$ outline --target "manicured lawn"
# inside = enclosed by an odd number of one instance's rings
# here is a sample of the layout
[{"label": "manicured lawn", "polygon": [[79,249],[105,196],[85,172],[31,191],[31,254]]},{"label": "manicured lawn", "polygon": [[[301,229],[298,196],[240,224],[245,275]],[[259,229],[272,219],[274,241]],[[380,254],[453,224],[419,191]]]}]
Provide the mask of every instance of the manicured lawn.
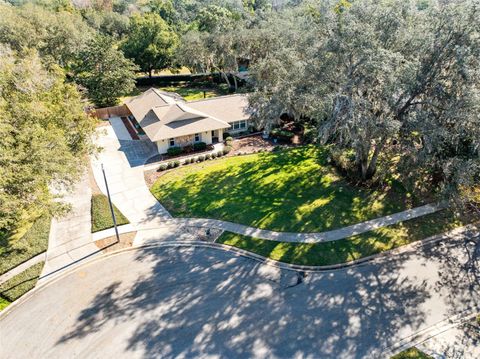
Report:
[{"label": "manicured lawn", "polygon": [[432,357],[426,354],[414,347],[411,348],[406,350],[390,358],[393,359],[433,359]]},{"label": "manicured lawn", "polygon": [[[91,201],[92,229],[92,233],[113,227],[113,221],[111,215],[108,199],[105,195],[101,194],[94,194]],[[118,225],[128,224],[129,222],[127,218],[114,206],[114,211],[117,224]]]},{"label": "manicured lawn", "polygon": [[17,275],[12,278],[6,282],[0,285],[0,298],[3,299],[3,305],[7,304],[16,300],[30,290],[34,288],[44,266],[44,262],[40,262],[31,267]]},{"label": "manicured lawn", "polygon": [[272,241],[244,236],[228,232],[225,232],[218,238],[217,242],[241,248],[278,261],[295,264],[316,266],[325,265],[330,265],[348,262],[363,257],[375,254],[442,233],[470,222],[471,218],[454,219],[452,213],[446,209],[442,211],[421,217],[340,240],[329,242],[314,244],[291,243]]},{"label": "manicured lawn", "polygon": [[309,146],[273,152],[226,158],[186,166],[167,172],[158,179],[151,188],[153,194],[176,217],[191,217],[214,218],[279,231],[304,232],[318,232],[338,228],[401,211],[415,204],[405,191],[396,186],[382,190],[363,190],[346,183],[327,162],[327,149]]},{"label": "manicured lawn", "polygon": [[185,86],[179,85],[181,86],[173,86],[163,87],[159,89],[170,92],[175,92],[184,97],[186,101],[199,100],[205,98],[215,97],[229,94],[226,88],[220,87],[213,87],[207,86],[201,87]]},{"label": "manicured lawn", "polygon": [[49,216],[42,216],[36,220],[21,238],[17,239],[13,239],[7,235],[0,235],[0,275],[15,267],[25,261],[37,255],[46,251],[48,246],[48,240],[51,220]]}]

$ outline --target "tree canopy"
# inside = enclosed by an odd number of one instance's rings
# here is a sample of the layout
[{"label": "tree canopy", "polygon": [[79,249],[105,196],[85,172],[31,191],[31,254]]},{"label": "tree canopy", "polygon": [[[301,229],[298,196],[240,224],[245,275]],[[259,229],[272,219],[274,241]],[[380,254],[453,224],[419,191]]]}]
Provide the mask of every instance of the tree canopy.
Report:
[{"label": "tree canopy", "polygon": [[[353,154],[345,169],[358,181],[382,180],[399,173],[404,183],[420,190],[447,194],[453,199],[480,180],[480,118],[479,106],[480,64],[479,7],[472,1],[459,1],[448,3],[433,3],[423,8],[417,7],[416,1],[394,1],[382,2],[364,0],[351,2],[339,12],[335,2],[307,8],[308,12],[298,11],[294,17],[296,26],[290,37],[295,37],[295,41],[284,41],[278,49],[256,63],[252,70],[256,91],[250,98],[252,112],[257,121],[269,127],[279,122],[279,114],[286,113],[299,120],[307,118],[316,120],[319,139],[324,143],[330,143],[336,150]],[[383,167],[379,170],[379,158]]]},{"label": "tree canopy", "polygon": [[73,67],[74,78],[76,82],[87,89],[89,98],[98,106],[103,107],[117,104],[119,97],[129,94],[135,88],[135,71],[137,68],[131,61],[125,58],[122,52],[115,47],[111,39],[103,37],[98,37],[90,42],[86,48],[79,55],[76,63]]},{"label": "tree canopy", "polygon": [[177,44],[177,36],[164,19],[159,15],[155,13],[147,13],[143,15],[134,15],[130,20],[130,24],[128,32],[128,36],[122,46],[124,52],[126,57],[132,59],[139,67],[142,71],[146,72],[151,76],[153,71],[167,68],[172,65],[175,48]]},{"label": "tree canopy", "polygon": [[37,53],[33,51],[20,57],[7,47],[0,47],[0,211],[0,230],[13,230],[16,224],[49,211],[59,210],[50,189],[67,186],[75,180],[84,169],[84,158],[93,148],[90,140],[94,130],[94,121],[85,114],[81,98],[74,85],[67,83],[63,72],[55,65],[49,68],[43,65]]}]

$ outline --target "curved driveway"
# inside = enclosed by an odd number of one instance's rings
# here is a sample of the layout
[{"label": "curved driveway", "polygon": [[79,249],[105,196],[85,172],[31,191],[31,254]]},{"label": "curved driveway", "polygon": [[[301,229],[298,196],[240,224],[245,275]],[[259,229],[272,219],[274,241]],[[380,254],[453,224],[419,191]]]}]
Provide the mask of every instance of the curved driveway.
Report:
[{"label": "curved driveway", "polygon": [[476,239],[458,239],[401,255],[335,271],[315,273],[302,273],[277,269],[231,253],[209,248],[175,247],[154,247],[121,252],[105,259],[97,259],[40,288],[29,298],[0,316],[0,358],[48,358],[223,357],[344,358],[383,357],[382,350],[401,339],[461,312],[479,310],[480,290],[478,265],[480,240]]}]

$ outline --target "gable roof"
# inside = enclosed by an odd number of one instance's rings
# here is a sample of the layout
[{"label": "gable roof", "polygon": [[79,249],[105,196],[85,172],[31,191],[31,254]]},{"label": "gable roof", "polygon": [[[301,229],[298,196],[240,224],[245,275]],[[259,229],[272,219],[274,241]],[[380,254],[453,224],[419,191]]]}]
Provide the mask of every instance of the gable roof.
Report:
[{"label": "gable roof", "polygon": [[125,102],[126,105],[137,120],[139,121],[145,117],[145,116],[152,108],[166,105],[184,101],[180,95],[174,93],[170,93],[153,88],[151,88],[138,96],[134,97],[130,99]]},{"label": "gable roof", "polygon": [[229,123],[250,118],[246,111],[248,103],[246,95],[239,94],[186,102],[180,95],[159,90],[152,87],[142,94],[124,102],[152,142],[155,141],[213,130],[226,129],[231,127]]},{"label": "gable roof", "polygon": [[139,122],[141,127],[152,141],[157,141],[174,137],[189,135],[202,132],[227,128],[231,127],[228,123],[191,109],[182,104],[177,103],[170,105],[166,105],[154,108],[148,112],[146,116]]}]

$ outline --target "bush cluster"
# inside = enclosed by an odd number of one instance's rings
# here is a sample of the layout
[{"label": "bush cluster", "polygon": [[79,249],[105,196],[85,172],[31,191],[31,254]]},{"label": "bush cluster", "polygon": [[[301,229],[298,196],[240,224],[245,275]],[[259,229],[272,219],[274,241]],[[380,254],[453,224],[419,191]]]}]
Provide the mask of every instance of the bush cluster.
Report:
[{"label": "bush cluster", "polygon": [[205,150],[207,148],[207,144],[204,142],[198,142],[193,145],[193,149],[196,151]]},{"label": "bush cluster", "polygon": [[293,132],[279,129],[273,129],[272,131],[271,129],[270,135],[275,138],[288,141],[291,140],[294,135],[294,133]]},{"label": "bush cluster", "polygon": [[227,145],[225,146],[224,146],[223,150],[223,154],[225,155],[229,153],[230,151],[231,153],[232,147],[228,145]]},{"label": "bush cluster", "polygon": [[176,146],[168,148],[167,153],[170,156],[175,156],[180,155],[183,151],[183,149],[182,148],[178,146]]}]

